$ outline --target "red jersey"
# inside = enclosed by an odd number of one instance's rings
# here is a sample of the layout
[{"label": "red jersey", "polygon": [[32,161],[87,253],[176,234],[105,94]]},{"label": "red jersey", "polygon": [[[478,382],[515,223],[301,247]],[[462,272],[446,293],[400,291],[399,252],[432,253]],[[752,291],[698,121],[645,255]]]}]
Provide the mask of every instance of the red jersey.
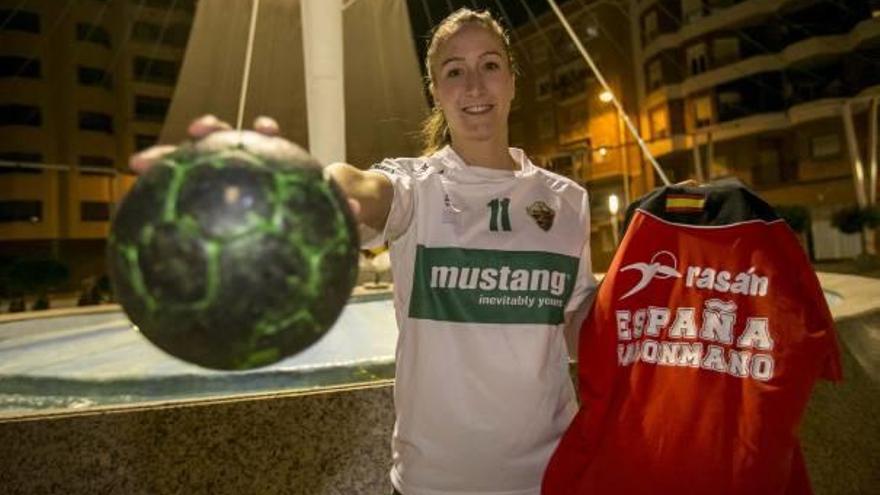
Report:
[{"label": "red jersey", "polygon": [[560,442],[544,476],[543,493],[551,495],[592,494],[770,494],[810,492],[797,439],[798,427],[816,378],[840,379],[839,353],[831,316],[812,267],[789,227],[766,204],[743,187],[695,187],[670,187],[654,191],[629,208],[626,232],[582,328],[579,343],[579,382],[581,409]]}]

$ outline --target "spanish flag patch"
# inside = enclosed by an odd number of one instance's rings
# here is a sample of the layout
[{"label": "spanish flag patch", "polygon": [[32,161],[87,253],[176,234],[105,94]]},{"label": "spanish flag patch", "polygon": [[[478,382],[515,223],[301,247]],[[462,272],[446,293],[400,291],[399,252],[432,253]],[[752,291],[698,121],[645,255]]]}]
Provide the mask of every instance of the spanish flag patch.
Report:
[{"label": "spanish flag patch", "polygon": [[666,211],[673,213],[695,213],[702,212],[704,208],[706,199],[704,195],[698,194],[669,194],[666,198]]}]

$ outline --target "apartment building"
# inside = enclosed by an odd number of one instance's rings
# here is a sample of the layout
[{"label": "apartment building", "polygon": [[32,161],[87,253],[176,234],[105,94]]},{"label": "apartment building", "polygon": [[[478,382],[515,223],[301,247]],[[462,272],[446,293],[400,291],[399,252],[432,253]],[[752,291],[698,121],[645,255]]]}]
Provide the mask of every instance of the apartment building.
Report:
[{"label": "apartment building", "polygon": [[[513,104],[510,119],[510,145],[523,147],[543,167],[574,179],[589,189],[591,201],[593,263],[600,268],[607,266],[616,247],[614,225],[609,208],[609,197],[615,194],[621,206],[616,219],[621,219],[626,201],[638,197],[654,187],[655,179],[641,159],[637,145],[611,101],[555,15],[550,11],[517,28],[511,35],[521,74],[517,84],[517,97]],[[611,1],[591,2],[572,2],[562,4],[563,12],[577,35],[603,73],[612,91],[636,126],[639,114],[630,13],[624,3]]]},{"label": "apartment building", "polygon": [[[880,95],[880,1],[861,0],[632,0],[634,44],[641,127],[652,152],[673,180],[736,177],[752,187],[773,205],[799,205],[809,208],[812,225],[809,233],[814,257],[821,259],[850,256],[860,252],[859,238],[840,235],[831,225],[831,216],[837,210],[856,203],[851,143],[865,162],[869,140],[868,107],[871,99]],[[847,134],[846,107],[850,108],[852,133]]]},{"label": "apartment building", "polygon": [[128,155],[155,143],[168,109],[194,14],[194,0],[0,0],[0,256],[44,255],[57,257],[71,265],[73,284],[83,277],[103,273],[103,252],[113,206],[134,182],[134,177],[126,172]]}]

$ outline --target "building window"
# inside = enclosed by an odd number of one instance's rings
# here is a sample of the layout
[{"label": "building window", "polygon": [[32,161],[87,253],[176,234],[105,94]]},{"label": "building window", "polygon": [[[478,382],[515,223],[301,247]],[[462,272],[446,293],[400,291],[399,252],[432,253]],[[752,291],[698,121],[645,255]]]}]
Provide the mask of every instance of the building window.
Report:
[{"label": "building window", "polygon": [[645,43],[649,43],[658,36],[659,32],[658,16],[656,10],[652,10],[645,15],[643,19],[643,30]]},{"label": "building window", "polygon": [[700,44],[693,45],[687,48],[686,52],[689,74],[692,75],[696,75],[705,72],[708,67],[706,48],[706,43],[698,43]]},{"label": "building window", "polygon": [[95,86],[104,88],[109,90],[112,89],[112,75],[102,69],[82,66],[78,66],[77,71],[79,84],[86,86]]},{"label": "building window", "polygon": [[550,75],[540,76],[536,81],[536,97],[537,101],[543,101],[548,99],[552,96],[553,88],[553,81]]},{"label": "building window", "polygon": [[81,221],[87,222],[90,221],[97,221],[104,222],[109,221],[111,208],[109,202],[82,201],[80,205]]},{"label": "building window", "polygon": [[732,176],[730,164],[730,159],[725,155],[721,155],[715,154],[712,162],[709,167],[710,179],[715,179],[728,177]]},{"label": "building window", "polygon": [[154,145],[158,142],[158,137],[153,135],[136,134],[135,137],[135,146],[136,152],[150,147]]},{"label": "building window", "polygon": [[170,100],[166,98],[161,98],[138,95],[135,98],[134,116],[136,120],[152,122],[162,122],[166,115],[170,104]]},{"label": "building window", "polygon": [[43,163],[44,159],[43,154],[36,152],[0,152],[0,160],[10,162],[35,163]]},{"label": "building window", "polygon": [[40,33],[40,18],[38,14],[31,12],[17,10],[11,10],[5,9],[0,11],[0,25],[4,31],[19,31],[33,33]]},{"label": "building window", "polygon": [[21,222],[27,222],[36,223],[42,221],[42,202],[38,201],[31,201],[14,200],[10,201],[0,201],[0,223]]},{"label": "building window", "polygon": [[42,116],[40,107],[31,105],[11,104],[6,105],[0,105],[0,126],[30,126],[39,127],[42,123]]},{"label": "building window", "polygon": [[539,138],[543,140],[548,140],[554,138],[556,134],[554,113],[550,112],[545,112],[540,117],[538,121],[539,128],[538,131]]},{"label": "building window", "polygon": [[839,134],[833,133],[811,137],[810,143],[810,153],[812,158],[816,160],[824,160],[833,159],[839,157],[841,152],[841,146]]},{"label": "building window", "polygon": [[758,151],[758,166],[752,168],[752,179],[755,185],[770,185],[779,183],[781,180],[780,155],[778,150],[769,148]]},{"label": "building window", "polygon": [[134,59],[134,79],[137,81],[155,83],[174,86],[178,75],[179,67],[176,62],[139,56]]},{"label": "building window", "polygon": [[710,96],[705,96],[694,99],[695,125],[698,128],[710,125],[712,121],[712,108]]},{"label": "building window", "polygon": [[719,115],[722,116],[722,120],[729,118],[736,118],[742,114],[742,97],[740,93],[736,91],[724,91],[717,94],[719,110]]},{"label": "building window", "polygon": [[727,37],[713,40],[713,66],[717,67],[733,63],[739,60],[739,40],[735,37]]},{"label": "building window", "polygon": [[78,157],[78,162],[80,166],[90,167],[105,168],[114,168],[114,161],[111,157],[92,155],[82,155]]},{"label": "building window", "polygon": [[84,23],[77,23],[76,28],[76,36],[77,40],[90,42],[110,48],[111,48],[111,40],[109,32],[104,28],[100,26]]},{"label": "building window", "polygon": [[648,82],[649,90],[653,91],[659,88],[663,85],[663,79],[662,64],[660,60],[655,60],[649,64],[648,69]]},{"label": "building window", "polygon": [[573,156],[569,154],[553,157],[547,163],[546,169],[550,171],[566,177],[573,177],[573,167],[574,163]]},{"label": "building window", "polygon": [[536,64],[542,63],[547,61],[549,57],[549,50],[547,45],[542,41],[538,41],[531,46],[529,50],[530,55],[531,63]]},{"label": "building window", "polygon": [[79,111],[79,129],[92,131],[103,132],[109,134],[113,134],[113,116],[106,114],[97,112]]},{"label": "building window", "polygon": [[187,24],[178,23],[172,25],[167,28],[162,35],[162,43],[169,46],[174,47],[181,48],[186,46],[191,28],[191,25]]},{"label": "building window", "polygon": [[148,42],[152,43],[160,40],[162,30],[160,24],[142,21],[136,21],[132,27],[132,39],[138,41]]},{"label": "building window", "polygon": [[661,106],[651,110],[650,115],[652,138],[657,139],[665,138],[669,136],[668,113],[665,107]]},{"label": "building window", "polygon": [[703,17],[706,12],[702,4],[704,0],[682,0],[682,9],[683,17],[686,22],[693,22]]},{"label": "building window", "polygon": [[0,77],[16,77],[37,78],[41,78],[41,63],[39,59],[14,56],[0,56]]}]

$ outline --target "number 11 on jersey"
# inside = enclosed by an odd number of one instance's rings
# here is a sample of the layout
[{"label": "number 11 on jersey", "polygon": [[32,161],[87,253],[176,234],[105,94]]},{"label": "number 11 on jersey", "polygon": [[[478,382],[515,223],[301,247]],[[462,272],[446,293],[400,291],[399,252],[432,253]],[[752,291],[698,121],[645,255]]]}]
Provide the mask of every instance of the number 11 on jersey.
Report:
[{"label": "number 11 on jersey", "polygon": [[489,231],[499,231],[499,220],[500,222],[502,231],[512,231],[509,216],[509,210],[510,198],[497,198],[492,200],[486,205],[490,207],[490,216]]}]

